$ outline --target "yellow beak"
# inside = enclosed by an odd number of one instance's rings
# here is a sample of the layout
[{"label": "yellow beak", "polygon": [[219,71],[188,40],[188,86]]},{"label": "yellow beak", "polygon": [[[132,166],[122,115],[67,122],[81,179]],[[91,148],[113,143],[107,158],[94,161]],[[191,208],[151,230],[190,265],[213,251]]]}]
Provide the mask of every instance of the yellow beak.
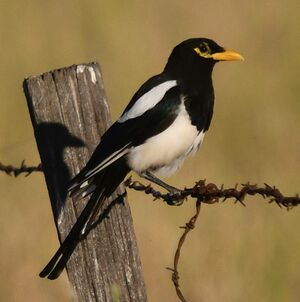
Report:
[{"label": "yellow beak", "polygon": [[220,61],[244,61],[244,58],[238,53],[234,51],[229,50],[225,50],[227,51],[215,53],[210,56],[215,60]]}]

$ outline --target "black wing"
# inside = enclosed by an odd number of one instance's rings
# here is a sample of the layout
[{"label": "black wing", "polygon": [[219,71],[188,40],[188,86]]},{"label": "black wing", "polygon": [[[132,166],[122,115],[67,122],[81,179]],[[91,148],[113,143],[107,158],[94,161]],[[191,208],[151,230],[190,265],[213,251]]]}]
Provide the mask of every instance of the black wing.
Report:
[{"label": "black wing", "polygon": [[[181,102],[181,91],[180,86],[174,86],[166,92],[163,98],[155,106],[148,110],[138,117],[129,119],[123,122],[115,122],[104,134],[100,143],[95,150],[85,168],[73,179],[69,188],[69,191],[77,191],[84,188],[84,189],[92,183],[89,181],[101,171],[113,163],[123,158],[128,153],[130,148],[141,144],[151,137],[165,130],[172,124],[176,117],[178,108]],[[94,190],[90,190],[90,193]]]}]

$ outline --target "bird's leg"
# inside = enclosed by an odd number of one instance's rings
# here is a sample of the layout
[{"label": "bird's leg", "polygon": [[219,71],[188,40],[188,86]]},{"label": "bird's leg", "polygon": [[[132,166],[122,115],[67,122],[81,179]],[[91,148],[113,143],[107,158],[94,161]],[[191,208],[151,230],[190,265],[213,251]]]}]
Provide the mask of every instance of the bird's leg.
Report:
[{"label": "bird's leg", "polygon": [[140,173],[140,176],[160,186],[168,191],[168,192],[173,193],[181,193],[181,190],[170,185],[164,182],[151,173],[147,171]]},{"label": "bird's leg", "polygon": [[[141,173],[140,172],[140,176],[162,187],[165,189],[173,195],[181,195],[182,191],[182,190],[179,189],[168,184],[164,182],[148,171],[146,171]],[[184,199],[184,198],[175,200],[168,204],[176,205],[180,205],[183,203]]]}]

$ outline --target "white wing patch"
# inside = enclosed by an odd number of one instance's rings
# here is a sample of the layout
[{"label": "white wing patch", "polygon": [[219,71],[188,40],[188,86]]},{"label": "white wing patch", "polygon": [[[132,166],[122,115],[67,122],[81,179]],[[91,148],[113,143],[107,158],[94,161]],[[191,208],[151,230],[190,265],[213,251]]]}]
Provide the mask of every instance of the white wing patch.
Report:
[{"label": "white wing patch", "polygon": [[127,111],[119,118],[118,123],[122,123],[130,119],[140,116],[148,110],[152,108],[158,103],[160,102],[168,90],[177,85],[177,81],[175,80],[171,80],[161,83],[160,85],[156,86],[140,97],[131,108]]}]

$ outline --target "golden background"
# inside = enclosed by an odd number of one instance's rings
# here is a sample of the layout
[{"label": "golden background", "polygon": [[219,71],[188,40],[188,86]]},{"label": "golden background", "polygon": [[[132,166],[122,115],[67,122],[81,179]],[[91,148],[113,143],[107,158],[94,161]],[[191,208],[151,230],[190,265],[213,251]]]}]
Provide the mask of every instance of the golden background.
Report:
[{"label": "golden background", "polygon": [[[0,94],[1,98],[0,121],[0,162],[18,165],[24,158],[29,165],[40,163],[21,83],[25,77],[77,63],[96,61],[101,63],[113,118],[117,118],[139,85],[152,75],[161,71],[172,48],[182,40],[192,37],[210,37],[225,47],[239,51],[247,60],[243,63],[218,63],[213,74],[216,98],[215,112],[210,130],[199,153],[188,161],[182,170],[168,181],[178,187],[191,186],[196,180],[205,178],[209,181],[229,186],[250,181],[261,185],[265,182],[276,185],[289,195],[299,193],[300,136],[299,72],[300,68],[300,9],[299,1],[195,1],[94,1],[0,1]],[[215,301],[220,302],[249,301],[300,301],[300,213],[298,208],[288,212],[257,197],[247,198],[247,208],[229,202],[203,206],[197,226],[183,248],[180,267],[182,289],[189,301]],[[27,177],[12,178],[0,173],[0,239],[0,301],[72,301],[65,274],[55,282],[39,279],[38,273],[59,246],[43,176],[37,173]],[[129,195],[148,293],[149,301],[177,301],[167,266],[171,266],[176,245],[181,232],[177,227],[185,223],[194,211],[194,202],[190,200],[181,207],[169,207],[142,194],[130,191]]]}]

